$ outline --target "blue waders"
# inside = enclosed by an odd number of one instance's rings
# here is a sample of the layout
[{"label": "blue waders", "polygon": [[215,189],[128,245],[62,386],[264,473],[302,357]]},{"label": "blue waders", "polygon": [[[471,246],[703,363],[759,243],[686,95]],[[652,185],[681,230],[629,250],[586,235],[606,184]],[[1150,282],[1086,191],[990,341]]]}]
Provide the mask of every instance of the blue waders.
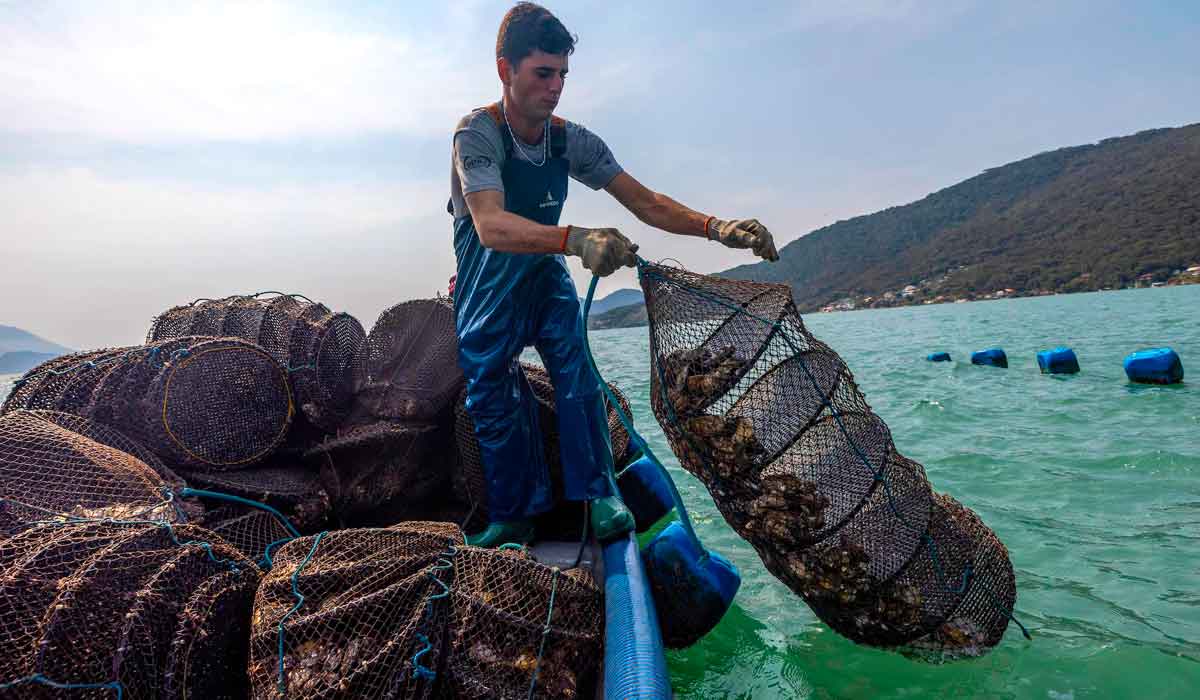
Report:
[{"label": "blue waders", "polygon": [[[602,390],[588,365],[583,345],[584,326],[576,290],[562,255],[504,253],[483,247],[469,214],[454,221],[454,241],[457,263],[455,302],[460,364],[467,382],[466,407],[474,422],[487,481],[489,518],[492,522],[522,520],[549,510],[555,504],[538,422],[536,400],[519,365],[518,356],[528,345],[535,347],[548,371],[555,390],[565,495],[568,500],[589,500],[613,495],[607,476],[613,465]],[[557,225],[567,194],[569,164],[565,156],[565,129],[557,119],[550,131],[551,153],[541,168],[514,154],[510,136],[503,130],[508,153],[502,173],[507,211],[547,225]]]}]

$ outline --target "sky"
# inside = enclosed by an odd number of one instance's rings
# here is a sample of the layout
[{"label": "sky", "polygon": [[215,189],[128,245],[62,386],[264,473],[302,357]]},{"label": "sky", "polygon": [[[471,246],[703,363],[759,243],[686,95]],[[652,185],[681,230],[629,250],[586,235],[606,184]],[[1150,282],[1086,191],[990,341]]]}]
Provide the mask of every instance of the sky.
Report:
[{"label": "sky", "polygon": [[[451,132],[460,116],[501,96],[494,60],[495,31],[510,2],[159,2],[0,0],[0,320],[77,349],[139,343],[157,312],[192,299],[269,290],[299,292],[357,316],[367,329],[389,305],[443,291],[454,268],[448,198]],[[759,218],[781,245],[835,221],[905,203],[994,167],[1048,150],[1153,128],[1200,123],[1200,2],[868,0],[715,3],[572,1],[547,4],[579,39],[558,113],[599,133],[631,176],[697,210],[724,218]],[[573,183],[562,223],[617,227],[634,239],[647,259],[671,258],[702,273],[751,262],[750,254],[691,237],[672,236],[644,226],[606,194]],[[601,280],[600,293],[637,285],[631,270]],[[571,267],[582,293],[590,277],[574,259]]]}]

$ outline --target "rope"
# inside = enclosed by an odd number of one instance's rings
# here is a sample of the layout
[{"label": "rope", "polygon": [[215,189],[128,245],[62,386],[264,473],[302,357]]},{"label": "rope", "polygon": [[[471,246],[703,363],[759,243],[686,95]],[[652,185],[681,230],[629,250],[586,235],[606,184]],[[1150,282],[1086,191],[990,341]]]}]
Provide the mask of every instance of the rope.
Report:
[{"label": "rope", "polygon": [[280,696],[286,696],[286,684],[284,654],[285,634],[284,625],[287,619],[303,605],[305,598],[298,588],[298,577],[315,553],[321,541],[328,531],[321,531],[315,538],[310,550],[291,576],[292,592],[297,601],[293,607],[281,618],[278,624],[278,666],[277,689]]},{"label": "rope", "polygon": [[[962,579],[957,587],[950,586],[938,555],[936,542],[928,532],[909,522],[897,507],[886,470],[886,462],[877,470],[872,467],[868,457],[856,443],[842,420],[841,414],[826,396],[821,404],[830,411],[840,431],[863,465],[881,485],[888,500],[889,508],[900,523],[913,532],[921,532],[939,583],[946,590],[957,595],[965,592],[974,573],[974,562],[969,562],[964,568]],[[781,322],[766,319],[742,306],[736,305],[723,298],[684,284],[676,284],[678,289],[756,320],[771,327],[773,336],[777,331],[791,349],[793,358],[797,361],[815,390],[820,391],[820,385],[803,358],[803,353]],[[648,269],[649,265],[644,259],[638,258],[638,275],[671,283],[665,276]],[[987,591],[989,601],[1010,619],[1017,624],[1026,639],[1032,639],[1031,635],[1010,610],[1005,610]],[[678,427],[679,423],[669,401],[664,401],[671,422]],[[657,363],[660,373],[660,386],[665,391],[661,363]],[[589,303],[597,280],[594,276],[589,290]]]},{"label": "rope", "polygon": [[[452,569],[454,564],[452,560],[458,551],[458,546],[451,546],[447,551],[442,553],[437,560],[437,564],[428,570],[427,575],[442,588],[441,592],[427,597],[425,603],[425,609],[421,623],[422,628],[432,616],[434,601],[446,598],[451,593],[451,587],[437,576],[437,572]],[[436,672],[421,663],[420,658],[432,649],[432,642],[424,632],[418,631],[416,635],[419,642],[425,645],[421,649],[415,652],[411,660],[413,668],[413,678],[420,678],[426,680],[435,680]]]},{"label": "rope", "polygon": [[543,627],[541,640],[538,654],[533,671],[530,685],[527,697],[529,699],[533,698],[541,663],[543,658],[546,642],[552,629],[551,625],[551,621],[554,609],[558,580],[560,573],[560,568],[556,566],[552,568],[552,584],[547,613],[546,621]]},{"label": "rope", "polygon": [[302,535],[282,513],[270,505],[238,496],[219,492],[184,487],[179,490],[179,496],[184,497],[202,497],[227,501],[247,506],[265,511],[277,518],[294,539]]},{"label": "rope", "polygon": [[123,693],[123,688],[120,682],[114,681],[106,683],[65,683],[54,681],[39,673],[24,677],[10,682],[0,683],[0,691],[28,683],[37,683],[49,686],[56,689],[70,690],[79,689],[110,689],[115,690],[117,700],[121,700]]},{"label": "rope", "polygon": [[[599,277],[593,275],[583,306],[584,331],[583,340],[584,354],[593,373],[633,443],[659,469],[667,484],[682,525],[688,537],[702,554],[701,560],[707,558],[708,553],[698,538],[687,510],[674,482],[669,473],[645,440],[634,426],[631,418],[626,415],[617,398],[604,380],[596,364],[590,345],[587,332],[587,320]],[[607,475],[615,492],[617,488],[610,469]]]}]

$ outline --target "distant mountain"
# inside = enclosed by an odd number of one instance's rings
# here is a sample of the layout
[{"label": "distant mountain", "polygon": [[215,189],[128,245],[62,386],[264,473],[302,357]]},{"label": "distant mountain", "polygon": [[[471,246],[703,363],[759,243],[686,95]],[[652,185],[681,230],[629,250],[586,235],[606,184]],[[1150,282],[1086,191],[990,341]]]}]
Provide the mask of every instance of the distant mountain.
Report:
[{"label": "distant mountain", "polygon": [[[619,289],[600,299],[593,299],[589,315],[594,316],[619,307],[643,302],[643,292],[639,289]],[[581,297],[581,304],[584,302]]]},{"label": "distant mountain", "polygon": [[44,353],[28,351],[14,351],[0,353],[0,374],[23,373],[44,362],[60,355],[62,353]]},{"label": "distant mountain", "polygon": [[640,302],[610,309],[600,314],[589,314],[588,325],[589,330],[598,330],[612,328],[622,328],[648,326],[648,319],[646,305]]},{"label": "distant mountain", "polygon": [[739,266],[720,274],[730,277],[791,284],[800,310],[813,310],[845,297],[878,305],[890,294],[885,303],[981,297],[998,292],[1009,295],[1091,290],[1167,281],[1175,272],[1200,262],[1200,123],[1180,128],[1158,129],[1087,145],[1059,149],[998,167],[909,204],[839,222],[814,231],[782,248],[780,262]]},{"label": "distant mountain", "polygon": [[19,351],[27,351],[59,355],[72,352],[71,349],[44,339],[22,329],[10,326],[0,325],[0,353]]}]

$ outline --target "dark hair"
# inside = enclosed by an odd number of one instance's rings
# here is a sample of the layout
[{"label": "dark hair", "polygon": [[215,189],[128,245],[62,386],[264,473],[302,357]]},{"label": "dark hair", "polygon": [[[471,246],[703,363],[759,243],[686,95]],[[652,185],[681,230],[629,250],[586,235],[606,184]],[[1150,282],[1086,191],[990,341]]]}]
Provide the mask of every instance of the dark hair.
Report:
[{"label": "dark hair", "polygon": [[552,13],[542,6],[529,2],[519,2],[505,14],[498,32],[496,47],[496,58],[505,58],[515,67],[535,50],[540,50],[546,53],[562,55],[570,55],[578,38],[569,33],[565,27]]}]

